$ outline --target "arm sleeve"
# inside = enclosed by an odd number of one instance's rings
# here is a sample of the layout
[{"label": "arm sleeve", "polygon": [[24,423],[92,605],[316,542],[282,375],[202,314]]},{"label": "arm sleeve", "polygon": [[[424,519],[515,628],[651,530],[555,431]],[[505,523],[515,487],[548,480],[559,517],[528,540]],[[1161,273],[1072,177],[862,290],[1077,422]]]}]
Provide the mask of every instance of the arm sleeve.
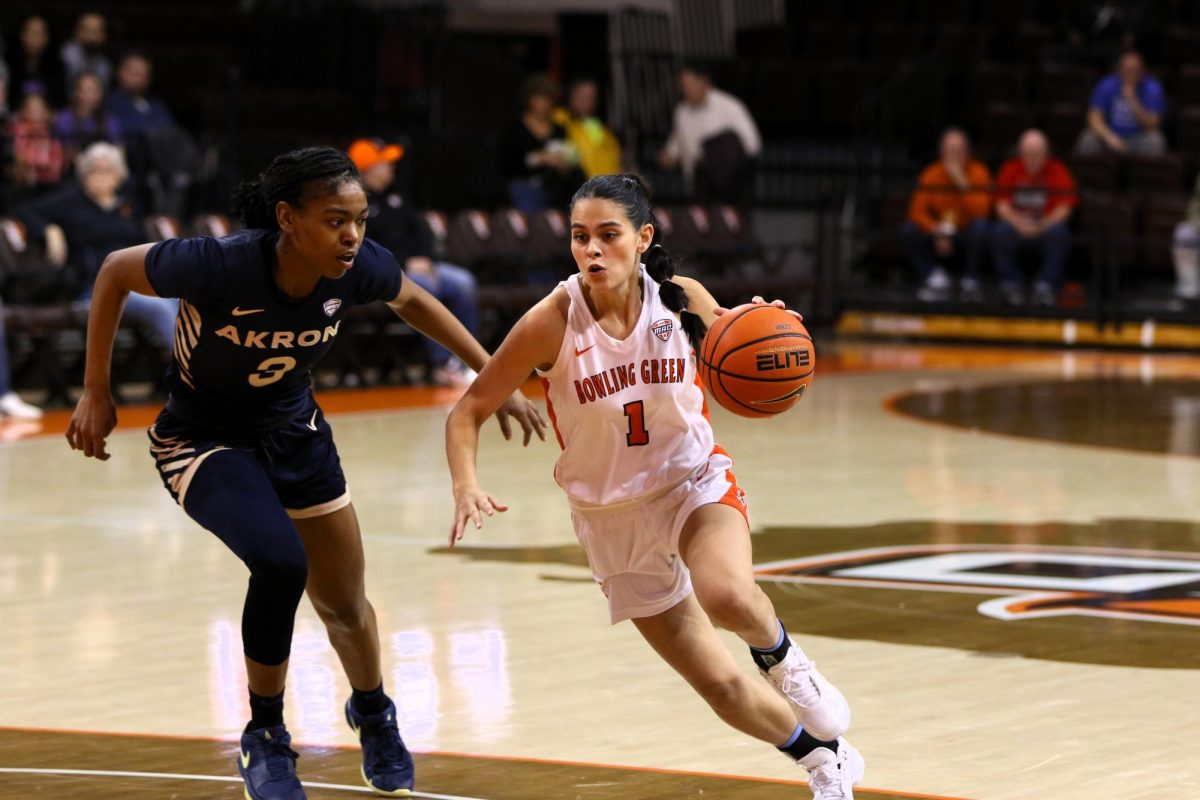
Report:
[{"label": "arm sleeve", "polygon": [[934,168],[928,166],[919,176],[910,200],[908,211],[908,219],[915,224],[923,231],[927,233],[931,232],[937,222],[928,210],[929,202],[929,193],[928,188]]},{"label": "arm sleeve", "polygon": [[389,302],[395,299],[399,294],[403,278],[400,266],[391,252],[370,239],[366,239],[360,249],[358,262],[351,272],[357,275],[354,293],[354,303],[362,305],[378,300]]},{"label": "arm sleeve", "polygon": [[1073,178],[1065,166],[1060,162],[1054,162],[1047,180],[1047,186],[1052,192],[1047,205],[1047,211],[1064,205],[1070,208],[1074,208],[1078,201]]},{"label": "arm sleeve", "polygon": [[991,198],[989,194],[990,176],[986,166],[979,164],[972,164],[968,171],[968,177],[970,184],[964,199],[965,206],[972,219],[987,219],[991,212]]},{"label": "arm sleeve", "polygon": [[1165,109],[1165,100],[1163,88],[1159,81],[1151,79],[1147,83],[1143,103],[1145,110],[1161,117]]},{"label": "arm sleeve", "polygon": [[731,126],[739,136],[748,155],[752,157],[757,157],[761,151],[762,147],[761,137],[757,126],[745,105],[739,100],[735,98],[730,98],[730,120]]},{"label": "arm sleeve", "polygon": [[1002,167],[997,176],[993,200],[996,202],[1003,201],[1011,201],[1015,182],[1014,169],[1013,162],[1007,162]]},{"label": "arm sleeve", "polygon": [[51,224],[58,224],[57,202],[60,193],[56,192],[42,198],[25,204],[16,208],[13,213],[26,227],[27,236],[32,239],[40,239],[44,237],[46,228]]},{"label": "arm sleeve", "polygon": [[422,215],[412,206],[405,204],[402,208],[405,219],[406,234],[410,244],[410,251],[407,255],[411,257],[421,257],[432,258],[434,253],[432,237]]},{"label": "arm sleeve", "polygon": [[217,302],[224,296],[227,280],[224,253],[219,243],[214,239],[206,237],[167,240],[152,247],[145,257],[145,270],[149,282],[159,296],[184,299],[197,305],[207,305]]},{"label": "arm sleeve", "polygon": [[667,140],[664,146],[664,151],[668,157],[675,159],[681,159],[683,156],[682,150],[681,125],[681,107],[677,106],[673,114],[672,127]]}]

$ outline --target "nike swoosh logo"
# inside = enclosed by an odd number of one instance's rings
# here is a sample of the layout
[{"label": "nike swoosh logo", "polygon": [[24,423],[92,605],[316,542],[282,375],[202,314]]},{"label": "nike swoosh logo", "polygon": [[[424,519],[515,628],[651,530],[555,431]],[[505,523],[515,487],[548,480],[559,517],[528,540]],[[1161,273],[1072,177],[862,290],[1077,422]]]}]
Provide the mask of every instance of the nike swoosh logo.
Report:
[{"label": "nike swoosh logo", "polygon": [[319,410],[315,410],[311,420],[306,427],[314,431],[318,429],[316,425],[316,420]]},{"label": "nike swoosh logo", "polygon": [[232,316],[241,316],[258,313],[265,311],[265,308],[249,309],[242,309],[236,306],[232,311]]},{"label": "nike swoosh logo", "polygon": [[575,354],[577,357],[582,355],[587,352],[591,349],[595,347],[594,344],[582,349],[575,348]]},{"label": "nike swoosh logo", "polygon": [[243,769],[248,769],[250,764],[251,758],[250,754],[246,752],[242,752],[240,758]]}]

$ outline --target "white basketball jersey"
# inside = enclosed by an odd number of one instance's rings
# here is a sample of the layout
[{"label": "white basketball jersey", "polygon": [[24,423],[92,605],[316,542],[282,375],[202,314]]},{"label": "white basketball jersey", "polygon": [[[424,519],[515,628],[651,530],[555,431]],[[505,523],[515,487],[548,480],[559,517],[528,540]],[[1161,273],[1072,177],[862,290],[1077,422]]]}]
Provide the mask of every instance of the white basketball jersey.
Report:
[{"label": "white basketball jersey", "polygon": [[572,501],[587,505],[611,505],[653,495],[680,482],[707,460],[715,447],[704,394],[698,378],[693,350],[676,314],[665,307],[659,296],[659,285],[642,269],[643,300],[641,316],[629,336],[621,342],[611,337],[598,324],[584,300],[578,273],[562,283],[570,298],[566,329],[558,357],[549,371],[540,372],[548,402],[550,416],[563,451],[555,466],[555,477]]}]

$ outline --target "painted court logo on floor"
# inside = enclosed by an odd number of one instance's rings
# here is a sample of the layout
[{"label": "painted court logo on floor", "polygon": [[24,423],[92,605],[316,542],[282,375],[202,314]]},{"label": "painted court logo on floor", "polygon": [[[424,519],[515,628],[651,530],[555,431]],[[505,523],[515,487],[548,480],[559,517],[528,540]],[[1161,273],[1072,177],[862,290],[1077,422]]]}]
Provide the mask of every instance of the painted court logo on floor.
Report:
[{"label": "painted court logo on floor", "polygon": [[[1200,616],[1200,528],[1195,521],[1118,518],[1079,523],[1055,521],[1027,523],[902,520],[872,524],[769,527],[754,534],[755,577],[794,636],[819,636],[961,650],[985,657],[1020,657],[1072,663],[1200,670],[1200,649],[1195,645]],[[566,545],[439,549],[449,555],[493,562],[542,563],[579,569],[573,577],[556,571],[545,579],[576,581],[593,592],[595,588],[581,547]]]},{"label": "painted court logo on floor", "polygon": [[874,548],[763,563],[755,566],[757,580],[784,583],[823,583],[873,588],[986,594],[992,597],[976,606],[980,614],[1003,621],[1078,615],[1106,617],[1200,626],[1200,557],[1186,553],[1167,554],[1106,548],[1047,547],[1016,545],[933,544]]}]

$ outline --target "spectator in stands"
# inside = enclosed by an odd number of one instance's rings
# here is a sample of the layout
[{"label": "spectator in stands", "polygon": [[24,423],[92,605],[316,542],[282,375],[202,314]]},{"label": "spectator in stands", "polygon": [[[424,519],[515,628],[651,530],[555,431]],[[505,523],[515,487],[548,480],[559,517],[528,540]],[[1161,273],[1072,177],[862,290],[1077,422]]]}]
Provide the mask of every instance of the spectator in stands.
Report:
[{"label": "spectator in stands", "polygon": [[1192,196],[1187,206],[1186,218],[1177,225],[1174,232],[1172,253],[1176,279],[1175,294],[1179,299],[1190,302],[1200,299],[1200,176],[1198,176]]},{"label": "spectator in stands", "polygon": [[113,144],[123,144],[123,138],[119,123],[106,109],[104,103],[104,85],[97,75],[85,72],[79,75],[75,81],[71,106],[57,114],[53,126],[53,133],[63,144],[69,158],[73,158],[93,143],[101,141]]},{"label": "spectator in stands", "polygon": [[999,277],[1002,296],[1011,305],[1022,305],[1026,301],[1017,260],[1020,249],[1038,250],[1041,254],[1041,265],[1033,287],[1034,305],[1052,306],[1063,277],[1071,245],[1071,235],[1067,223],[1077,202],[1075,183],[1069,171],[1061,161],[1050,156],[1048,142],[1041,130],[1029,129],[1020,136],[1017,156],[1003,163],[996,180],[996,221],[993,227],[993,261]]},{"label": "spectator in stands", "polygon": [[568,89],[566,107],[555,110],[554,119],[564,130],[579,155],[579,163],[587,177],[621,172],[621,147],[616,137],[596,114],[598,106],[599,92],[598,85],[594,80],[585,78],[574,81]]},{"label": "spectator in stands", "polygon": [[185,203],[198,157],[198,149],[191,135],[180,127],[163,101],[150,93],[153,66],[148,57],[138,52],[128,52],[119,61],[116,77],[117,87],[109,94],[108,111],[118,122],[136,184],[147,191],[144,201],[155,212],[181,218],[186,215]]},{"label": "spectator in stands", "polygon": [[950,276],[938,260],[950,259],[958,250],[964,254],[964,274],[960,284],[962,299],[971,302],[982,301],[981,279],[984,256],[987,248],[991,207],[990,188],[991,177],[986,166],[970,157],[968,137],[960,128],[948,128],[942,135],[939,146],[939,160],[923,169],[909,204],[908,219],[900,228],[901,238],[922,285],[918,292],[918,298],[928,301],[948,300],[951,286]]},{"label": "spectator in stands", "polygon": [[[397,192],[392,191],[395,178],[395,163],[405,154],[402,147],[372,139],[359,139],[352,143],[347,153],[361,173],[368,200],[368,233],[371,238],[388,249],[403,266],[407,276],[442,302],[474,336],[479,326],[479,307],[477,286],[474,276],[462,267],[434,259],[432,237],[418,209]],[[474,378],[474,373],[437,342],[427,336],[425,341],[435,383],[442,385],[468,385]]]},{"label": "spectator in stands", "polygon": [[63,103],[65,80],[61,61],[50,50],[50,32],[45,18],[39,15],[31,15],[22,21],[17,38],[7,53],[10,75],[11,94],[14,107],[19,107],[27,94],[33,93],[43,95],[53,108]]},{"label": "spectator in stands", "polygon": [[8,348],[5,330],[3,305],[0,303],[0,420],[8,419],[27,420],[41,418],[42,410],[26,402],[12,389],[8,357]]},{"label": "spectator in stands", "polygon": [[89,12],[79,15],[74,29],[73,38],[64,43],[60,51],[60,55],[65,71],[65,87],[69,92],[73,89],[79,76],[89,72],[99,78],[104,89],[110,86],[112,78],[112,64],[104,53],[108,42],[107,21],[101,13]]},{"label": "spectator in stands", "polygon": [[1092,155],[1108,152],[1120,155],[1148,156],[1161,155],[1166,151],[1166,143],[1160,128],[1165,107],[1164,91],[1159,81],[1147,73],[1141,56],[1135,52],[1127,52],[1119,58],[1115,72],[1101,79],[1093,91],[1087,115],[1087,126],[1080,136],[1076,146],[1077,154]]},{"label": "spectator in stands", "polygon": [[[112,144],[98,141],[85,149],[76,160],[76,179],[57,191],[17,208],[16,215],[26,226],[31,237],[40,237],[45,241],[47,258],[56,267],[70,266],[71,271],[63,280],[79,291],[78,300],[86,306],[90,304],[92,286],[103,260],[110,252],[146,242],[148,238],[142,214],[119,192],[129,173],[121,150]],[[163,349],[164,358],[173,344],[177,300],[139,295],[135,293],[129,296],[124,315],[145,329],[154,344]]]},{"label": "spectator in stands", "polygon": [[132,51],[125,54],[118,63],[116,75],[116,86],[108,96],[108,109],[117,120],[124,135],[132,137],[145,131],[176,127],[175,119],[162,99],[150,93],[153,71],[153,66],[148,57],[139,52]]},{"label": "spectator in stands", "polygon": [[19,195],[38,195],[57,186],[62,180],[65,162],[62,144],[53,134],[51,126],[51,112],[43,96],[35,93],[25,94],[17,113],[10,119],[5,132],[11,150],[13,183]]},{"label": "spectator in stands", "polygon": [[501,147],[502,168],[509,183],[510,203],[524,213],[535,213],[549,207],[566,207],[573,191],[584,179],[579,168],[579,156],[563,128],[554,121],[553,112],[559,96],[559,86],[547,76],[539,74],[526,78],[521,87],[522,112],[520,118],[506,132]]},{"label": "spectator in stands", "polygon": [[678,75],[682,100],[675,108],[671,133],[659,156],[660,165],[665,169],[681,168],[686,189],[707,198],[744,205],[752,186],[754,160],[761,151],[761,138],[757,126],[743,103],[735,97],[712,86],[709,72],[702,65],[690,64],[683,67]]}]

